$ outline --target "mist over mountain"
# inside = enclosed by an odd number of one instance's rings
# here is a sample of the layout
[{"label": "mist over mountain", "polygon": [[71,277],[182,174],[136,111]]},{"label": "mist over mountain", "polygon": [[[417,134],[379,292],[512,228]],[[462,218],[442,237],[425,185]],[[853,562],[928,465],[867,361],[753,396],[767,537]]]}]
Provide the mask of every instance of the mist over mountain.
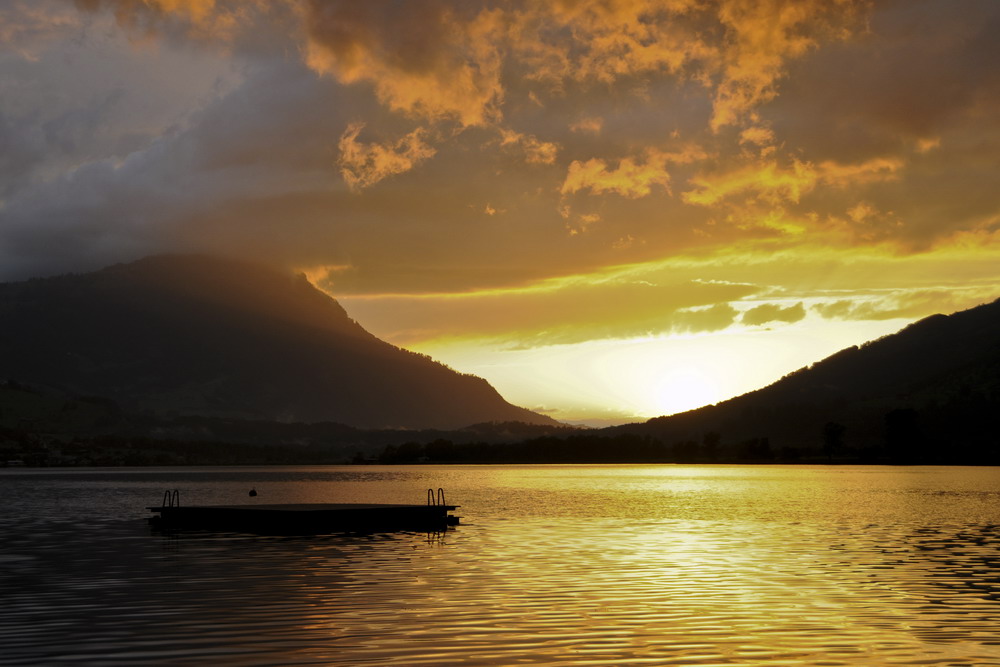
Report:
[{"label": "mist over mountain", "polygon": [[716,405],[607,430],[611,433],[632,433],[654,438],[666,444],[687,444],[691,459],[711,459],[726,443],[732,448],[757,449],[744,458],[787,458],[799,451],[821,451],[826,457],[850,456],[856,459],[912,462],[958,460],[979,461],[1000,451],[1000,300],[951,315],[934,315],[910,325],[899,332],[862,345],[851,347],[787,376],[772,385]]},{"label": "mist over mountain", "polygon": [[[739,462],[1000,463],[1000,301],[950,315],[934,315],[880,340],[848,348],[757,391],[711,406],[638,424],[585,431],[563,427],[547,417],[508,404],[485,380],[453,371],[427,357],[396,348],[367,333],[337,303],[301,277],[253,264],[202,256],[158,256],[92,273],[0,284],[0,381],[0,430],[7,429],[11,453],[33,450],[43,461],[46,438],[83,436],[80,449],[110,451],[136,439],[170,440],[179,448],[197,440],[279,447],[254,454],[261,460],[285,460],[287,444],[303,444],[293,453],[304,461],[342,460],[348,456],[379,457],[383,462],[450,461],[603,462],[622,461]],[[212,455],[234,463],[249,455],[244,449],[216,449]],[[170,460],[209,460],[199,444],[190,452],[178,450]],[[161,445],[136,441],[129,446],[154,450]],[[359,431],[385,428],[409,431]]]},{"label": "mist over mountain", "polygon": [[157,256],[91,273],[0,284],[0,376],[46,390],[110,398],[126,412],[292,422],[337,422],[363,428],[460,428],[474,423],[516,421],[537,424],[555,424],[554,420],[508,403],[484,379],[456,372],[425,356],[403,350],[374,337],[349,317],[337,301],[316,289],[305,278],[258,265],[213,256]]}]

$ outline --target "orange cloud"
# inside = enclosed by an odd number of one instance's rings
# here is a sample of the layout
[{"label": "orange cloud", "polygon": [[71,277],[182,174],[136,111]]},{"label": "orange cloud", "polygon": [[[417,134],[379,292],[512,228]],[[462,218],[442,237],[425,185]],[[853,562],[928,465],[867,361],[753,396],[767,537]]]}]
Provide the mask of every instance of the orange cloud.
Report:
[{"label": "orange cloud", "polygon": [[512,349],[572,343],[589,340],[632,337],[669,332],[696,332],[720,330],[733,324],[739,314],[728,302],[746,296],[755,290],[754,286],[692,281],[666,284],[621,279],[603,280],[585,276],[553,280],[530,288],[461,294],[340,298],[346,309],[374,332],[398,344],[407,345],[455,336],[456,331],[464,338],[491,338]]},{"label": "orange cloud", "polygon": [[651,193],[653,185],[658,185],[669,192],[670,176],[667,170],[667,164],[683,164],[707,157],[706,153],[696,146],[689,146],[678,152],[667,152],[652,148],[645,151],[643,161],[628,157],[621,159],[616,168],[610,168],[607,161],[597,158],[592,158],[586,161],[575,160],[570,164],[564,181],[559,192],[564,195],[586,190],[593,194],[614,193],[627,198],[638,198],[647,196]]},{"label": "orange cloud", "polygon": [[666,170],[666,161],[659,156],[647,154],[645,162],[637,162],[631,158],[622,158],[616,168],[610,169],[604,160],[595,158],[585,161],[573,161],[569,166],[567,174],[560,190],[561,194],[571,194],[583,190],[589,190],[592,194],[615,193],[627,198],[636,198],[650,195],[652,185],[659,185],[669,190],[670,177]]},{"label": "orange cloud", "polygon": [[559,85],[568,80],[610,82],[644,73],[661,72],[677,73],[695,60],[712,58],[715,50],[703,40],[699,31],[683,20],[686,14],[699,12],[698,4],[687,0],[668,2],[652,0],[616,0],[602,3],[541,3],[517,14],[513,40],[517,58],[525,64],[527,78]]},{"label": "orange cloud", "polygon": [[902,159],[891,157],[877,157],[859,163],[849,164],[842,164],[832,161],[821,162],[818,167],[819,178],[822,182],[839,187],[845,187],[849,185],[862,184],[886,181],[895,179],[905,163]]},{"label": "orange cloud", "polygon": [[[507,87],[537,80],[559,92],[569,81],[612,83],[633,77],[662,74],[699,81],[711,94],[714,109],[708,123],[712,130],[739,123],[762,103],[772,100],[789,61],[798,58],[826,39],[844,37],[855,24],[862,0],[800,0],[796,2],[759,2],[752,0],[724,0],[716,6],[688,0],[619,0],[597,3],[546,3],[497,8],[481,3],[424,2],[414,6],[308,0],[304,13],[306,62],[315,70],[332,76],[342,83],[370,82],[381,102],[391,109],[431,119],[454,119],[463,127],[488,125],[500,121]],[[573,131],[599,133],[601,120],[590,117],[573,124]],[[531,90],[528,96],[539,103],[537,91]]]},{"label": "orange cloud", "polygon": [[802,196],[822,184],[838,187],[889,180],[896,178],[904,163],[898,158],[874,158],[863,162],[852,164],[842,164],[831,161],[825,161],[817,165],[807,162],[793,159],[790,166],[784,167],[773,159],[751,164],[729,172],[709,176],[705,175],[690,179],[695,189],[683,193],[682,198],[687,203],[710,206],[737,195],[747,195],[756,199],[774,204],[799,202]]},{"label": "orange cloud", "polygon": [[554,164],[559,150],[558,144],[539,140],[533,135],[529,135],[502,128],[500,145],[506,147],[518,147],[523,151],[525,162],[539,164]]},{"label": "orange cloud", "polygon": [[870,218],[878,212],[869,202],[859,202],[858,204],[848,210],[847,213],[850,219],[856,223],[860,223]]},{"label": "orange cloud", "polygon": [[718,19],[727,31],[728,38],[722,52],[723,65],[721,79],[715,91],[710,127],[717,131],[723,126],[737,124],[759,105],[777,96],[777,82],[785,73],[787,61],[801,56],[818,45],[820,38],[844,38],[854,25],[865,2],[811,0],[786,1],[772,0],[729,0],[719,4]]},{"label": "orange cloud", "polygon": [[397,141],[383,144],[358,142],[357,138],[364,127],[364,123],[351,123],[340,139],[338,145],[340,152],[338,163],[342,176],[351,189],[358,190],[372,185],[390,176],[406,172],[422,161],[433,156],[437,151],[423,141],[424,129],[418,128]]},{"label": "orange cloud", "polygon": [[[735,325],[744,327],[799,322],[811,312],[826,318],[876,321],[918,317],[965,308],[996,298],[1000,275],[996,269],[1000,248],[975,260],[959,250],[921,255],[899,255],[887,247],[880,250],[848,248],[837,250],[802,242],[792,250],[769,250],[766,245],[724,246],[716,253],[670,259],[536,282],[535,286],[454,294],[338,296],[346,309],[379,336],[406,345],[454,337],[489,339],[508,345],[524,347],[653,334],[716,331]],[[777,300],[781,294],[794,295],[794,299]],[[748,308],[740,305],[748,300],[755,302]]]},{"label": "orange cloud", "polygon": [[703,176],[691,179],[696,188],[682,194],[683,200],[688,203],[711,206],[733,196],[747,193],[773,203],[778,203],[784,201],[797,202],[803,193],[810,190],[815,186],[818,176],[815,168],[808,163],[794,160],[789,168],[781,168],[776,161],[772,161],[751,165],[717,176]]},{"label": "orange cloud", "polygon": [[929,138],[922,138],[917,141],[916,146],[917,153],[926,153],[941,146],[941,137],[931,137]]},{"label": "orange cloud", "polygon": [[587,233],[590,227],[601,220],[600,214],[594,213],[580,214],[575,217],[575,221],[571,220],[571,210],[567,207],[561,210],[562,216],[566,219],[565,228],[570,236],[575,236],[581,234]]},{"label": "orange cloud", "polygon": [[596,134],[600,134],[604,123],[604,119],[598,116],[587,116],[580,119],[570,125],[570,130],[576,132]]},{"label": "orange cloud", "polygon": [[[865,38],[836,44],[859,25],[861,3],[838,0],[603,0],[599,2],[357,2],[327,0],[79,0],[80,6],[104,10],[100,20],[80,20],[79,36],[96,37],[115,17],[134,32],[155,28],[170,44],[173,71],[161,87],[129,84],[101,110],[86,100],[89,88],[25,68],[0,117],[0,144],[17,148],[0,157],[6,228],[16,212],[25,229],[45,229],[34,220],[109,220],[107,238],[164,238],[194,246],[265,248],[358,266],[342,283],[360,292],[442,290],[518,284],[541,277],[588,270],[612,262],[641,262],[683,251],[710,253],[727,244],[758,241],[762,253],[806,243],[934,250],[939,242],[997,229],[990,175],[996,172],[996,71],[978,65],[991,61],[990,18],[997,14],[981,5],[959,12],[940,1],[917,17],[897,3],[872,4],[872,26]],[[206,51],[192,36],[225,42],[235,36],[257,50],[227,49],[231,79],[157,124],[146,124],[133,110],[189,85],[184,67],[197,68]],[[681,136],[707,148],[679,159],[663,149]],[[166,223],[130,228],[130,210],[156,210]],[[128,115],[136,120],[124,131],[79,148]],[[379,197],[350,197],[336,172],[355,190],[380,185]],[[118,69],[136,68],[127,45],[114,54]],[[112,86],[118,74],[108,67],[90,76]],[[180,182],[169,198],[149,183]],[[265,210],[251,233],[245,214]],[[346,222],[363,217],[381,223],[364,227]],[[23,153],[44,156],[29,170]],[[52,72],[64,46],[48,54]],[[85,218],[80,211],[91,201],[101,203]],[[285,22],[265,22],[280,11]],[[434,169],[419,168],[434,155]]]},{"label": "orange cloud", "polygon": [[443,2],[430,2],[394,4],[312,0],[306,4],[306,62],[315,71],[330,75],[343,84],[366,82],[372,85],[380,101],[393,110],[431,119],[453,119],[463,126],[480,126],[499,120],[503,91],[500,79],[503,64],[499,45],[503,37],[502,12],[485,9],[476,12],[470,5],[458,6]]},{"label": "orange cloud", "polygon": [[775,141],[775,137],[774,133],[771,129],[759,126],[752,126],[741,131],[739,139],[740,145],[751,144],[759,146],[767,146],[771,144]]},{"label": "orange cloud", "polygon": [[870,243],[883,241],[898,233],[905,226],[902,220],[892,211],[883,211],[878,208],[868,201],[860,201],[847,208],[843,216],[830,214],[824,222],[825,226],[856,242]]},{"label": "orange cloud", "polygon": [[785,75],[788,61],[799,58],[825,40],[843,38],[861,23],[858,18],[867,4],[862,0],[802,0],[794,1],[726,0],[713,4],[684,0],[665,2],[653,0],[620,0],[597,3],[551,3],[520,12],[515,23],[513,54],[527,66],[527,78],[548,82],[559,89],[568,80],[612,83],[624,78],[663,72],[698,80],[712,91],[713,109],[710,124],[712,130],[742,122],[755,108],[777,95],[777,82]]},{"label": "orange cloud", "polygon": [[[555,2],[496,7],[484,2],[457,3],[435,0],[413,3],[359,2],[340,0],[77,0],[77,4],[88,9],[111,8],[121,24],[139,33],[170,29],[207,41],[227,42],[283,15],[282,27],[301,47],[307,66],[344,84],[369,83],[381,103],[395,111],[435,120],[453,119],[463,127],[491,125],[502,119],[506,87],[532,81],[545,83],[558,92],[570,81],[612,83],[641,76],[666,75],[697,81],[709,92],[714,107],[708,123],[712,130],[744,121],[759,105],[774,98],[789,61],[800,57],[826,40],[845,38],[859,22],[864,0],[720,0],[716,5],[689,0],[614,0],[607,2]],[[585,124],[575,130],[593,132],[595,125]]]}]

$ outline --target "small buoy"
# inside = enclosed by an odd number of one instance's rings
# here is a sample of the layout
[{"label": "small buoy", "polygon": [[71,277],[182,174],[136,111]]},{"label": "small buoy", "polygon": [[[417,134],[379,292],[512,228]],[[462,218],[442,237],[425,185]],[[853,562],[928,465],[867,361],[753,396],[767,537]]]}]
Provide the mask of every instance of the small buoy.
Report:
[{"label": "small buoy", "polygon": [[256,497],[257,495],[255,488],[252,488],[249,492],[249,496],[252,497]]}]

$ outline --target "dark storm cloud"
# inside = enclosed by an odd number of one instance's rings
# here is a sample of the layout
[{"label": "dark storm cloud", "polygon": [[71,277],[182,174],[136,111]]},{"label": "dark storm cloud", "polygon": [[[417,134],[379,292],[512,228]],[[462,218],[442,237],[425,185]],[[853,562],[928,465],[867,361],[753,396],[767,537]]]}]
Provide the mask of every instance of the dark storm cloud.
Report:
[{"label": "dark storm cloud", "polygon": [[[295,63],[261,68],[249,75],[244,84],[197,114],[188,128],[175,130],[123,158],[98,158],[50,179],[4,181],[18,192],[0,211],[0,241],[5,254],[4,277],[16,277],[35,263],[46,269],[78,270],[163,250],[196,250],[202,246],[197,232],[187,224],[231,203],[262,197],[329,188],[334,179],[335,147],[330,139],[344,120],[327,110],[337,108],[335,91],[329,86],[317,85],[314,73]],[[8,168],[23,171],[23,164],[40,163],[42,155],[49,161],[58,150],[71,151],[81,120],[59,118],[40,129],[40,146],[26,146]],[[227,243],[237,250],[242,245],[239,221],[235,220]],[[283,232],[279,220],[270,220],[269,235],[276,242]],[[213,249],[224,252],[228,249],[219,239]],[[267,239],[259,238],[261,245],[270,245]]]},{"label": "dark storm cloud", "polygon": [[[20,91],[0,102],[0,249],[5,277],[97,265],[160,250],[207,250],[259,256],[328,274],[332,291],[354,294],[448,292],[523,286],[542,279],[660,260],[686,252],[723,257],[737,243],[745,258],[762,249],[870,248],[906,254],[954,241],[990,243],[996,227],[997,105],[996,41],[997,4],[973,2],[956,11],[951,3],[721,2],[501,3],[403,3],[84,0],[75,5],[49,1],[42,11],[67,18],[63,31],[48,37],[30,4],[18,3],[0,22],[12,45],[0,64],[3,89]],[[195,71],[221,62],[233,71],[151,122],[142,121],[183,94]],[[59,64],[88,59],[76,81],[58,77]],[[88,98],[83,83],[100,84]],[[44,45],[27,51],[33,35]]]}]

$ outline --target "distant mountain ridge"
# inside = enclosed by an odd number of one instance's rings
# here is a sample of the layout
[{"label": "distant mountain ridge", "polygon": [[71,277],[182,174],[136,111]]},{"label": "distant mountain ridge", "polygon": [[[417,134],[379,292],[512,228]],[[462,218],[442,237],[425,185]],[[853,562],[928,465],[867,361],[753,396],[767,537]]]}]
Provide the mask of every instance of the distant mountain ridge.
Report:
[{"label": "distant mountain ridge", "polygon": [[867,451],[868,459],[888,458],[910,462],[944,460],[945,449],[955,458],[978,460],[974,452],[1000,452],[1000,300],[949,315],[935,315],[919,321],[894,334],[844,350],[761,389],[712,406],[606,430],[610,433],[631,433],[651,437],[668,444],[687,442],[702,459],[708,452],[697,449],[706,443],[752,443],[776,456],[784,449],[823,450],[831,457],[850,450],[856,458]]},{"label": "distant mountain ridge", "polygon": [[507,403],[484,379],[456,372],[425,356],[406,351],[379,340],[351,319],[337,301],[313,287],[305,278],[248,262],[197,255],[162,255],[81,275],[68,275],[0,285],[0,376],[47,389],[110,398],[127,411],[292,422],[337,422],[363,428],[461,428],[475,423],[515,421],[536,424],[557,424],[553,419]]}]

